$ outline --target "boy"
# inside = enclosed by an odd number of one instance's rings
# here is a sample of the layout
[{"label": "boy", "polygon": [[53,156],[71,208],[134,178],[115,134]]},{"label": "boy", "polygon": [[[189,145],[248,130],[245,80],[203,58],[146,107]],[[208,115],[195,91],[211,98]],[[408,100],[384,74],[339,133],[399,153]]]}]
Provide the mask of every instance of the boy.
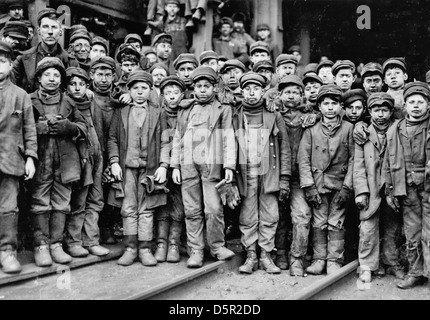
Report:
[{"label": "boy", "polygon": [[37,64],[36,75],[40,85],[38,90],[31,94],[38,139],[38,160],[30,201],[30,213],[33,219],[32,224],[34,232],[34,254],[36,265],[42,267],[50,266],[54,262],[62,264],[71,262],[72,258],[64,252],[62,247],[63,233],[65,228],[66,216],[71,212],[70,203],[73,183],[79,182],[81,175],[81,166],[87,159],[79,155],[76,143],[87,137],[87,126],[84,118],[76,107],[67,102],[66,95],[62,93],[61,86],[66,77],[64,65],[58,57],[45,57]]},{"label": "boy", "polygon": [[[156,215],[157,225],[157,248],[155,256],[158,262],[180,262],[180,257],[179,246],[181,242],[181,238],[185,214],[182,199],[181,189],[179,185],[174,184],[171,178],[172,170],[168,169],[168,182],[166,186],[170,191],[167,196],[167,205],[159,208]],[[178,111],[180,110],[179,104],[183,96],[186,87],[184,82],[176,76],[168,76],[161,81],[160,88],[164,102],[163,106],[167,119],[167,127],[169,132],[170,142],[169,148],[171,153],[172,144],[177,122]]]},{"label": "boy", "polygon": [[243,63],[236,59],[226,61],[220,71],[220,75],[222,82],[222,84],[220,80],[219,87],[219,91],[218,95],[220,103],[225,103],[230,104],[233,108],[241,102],[243,97],[241,88],[240,87],[240,79],[245,72],[246,68]]},{"label": "boy", "polygon": [[171,36],[173,41],[172,42],[172,48],[171,59],[175,60],[180,54],[188,52],[189,45],[189,41],[188,36],[186,29],[186,18],[179,16],[180,8],[180,0],[165,0],[165,9],[167,16],[163,26],[163,32]]},{"label": "boy", "polygon": [[200,66],[208,66],[212,68],[218,73],[219,69],[218,66],[219,56],[216,52],[211,50],[206,50],[208,51],[204,51],[200,54],[199,59]]},{"label": "boy", "polygon": [[305,94],[306,104],[309,110],[319,111],[317,106],[316,101],[319,91],[323,84],[323,80],[317,75],[311,72],[308,72],[303,78],[303,83],[305,87]]},{"label": "boy", "polygon": [[184,82],[186,86],[186,90],[184,94],[184,99],[188,99],[192,98],[194,94],[193,91],[193,87],[192,74],[198,66],[198,62],[194,54],[188,53],[184,53],[179,55],[173,63],[175,70],[175,74]]},{"label": "boy", "polygon": [[329,275],[341,268],[344,260],[344,234],[345,206],[351,198],[354,151],[354,144],[352,135],[353,125],[343,120],[340,115],[342,108],[342,89],[335,85],[326,85],[321,88],[317,98],[317,102],[323,118],[311,128],[306,129],[299,146],[298,157],[300,180],[300,186],[304,189],[306,200],[312,208],[313,246],[313,263],[306,269],[307,273],[317,275],[322,274],[327,264],[327,274]]},{"label": "boy", "polygon": [[[381,267],[387,267],[387,273],[395,275],[402,279],[404,275],[399,264],[399,252],[396,246],[395,237],[400,231],[401,225],[400,216],[389,207],[386,201],[382,183],[382,165],[387,145],[386,132],[394,122],[393,116],[394,100],[388,93],[372,93],[368,100],[368,105],[371,121],[369,128],[369,140],[362,146],[355,144],[353,184],[355,193],[355,202],[360,211],[359,259],[360,267],[359,280],[367,283],[371,282],[371,273],[380,269],[380,249],[382,261]],[[380,241],[380,232],[383,234]]]},{"label": "boy", "polygon": [[172,62],[174,59],[171,58],[172,52],[172,45],[173,41],[172,36],[166,33],[161,33],[154,37],[152,44],[153,50],[155,51],[157,58],[157,62],[161,62],[166,64],[169,68],[169,74],[174,74],[175,72],[176,71]]},{"label": "boy", "polygon": [[16,273],[21,271],[21,266],[17,258],[17,249],[18,245],[17,234],[18,215],[19,211],[18,207],[19,179],[23,176],[26,181],[31,180],[35,173],[35,167],[34,160],[38,160],[37,149],[37,138],[32,107],[29,95],[23,90],[12,83],[9,77],[13,67],[13,48],[7,43],[0,40],[0,94],[1,98],[0,105],[0,138],[1,142],[0,151],[0,223],[2,227],[0,231],[0,264],[4,273]]},{"label": "boy", "polygon": [[391,95],[395,100],[395,106],[394,117],[397,119],[403,119],[405,116],[403,91],[405,86],[405,83],[408,78],[406,62],[404,58],[397,57],[393,57],[386,60],[383,64],[382,69],[383,67],[384,81],[388,88],[387,93]]},{"label": "boy", "polygon": [[291,75],[296,74],[297,67],[298,61],[296,56],[289,54],[280,54],[276,59],[276,71],[279,81],[284,77],[288,75]]},{"label": "boy", "polygon": [[429,216],[430,208],[429,199],[430,189],[428,175],[430,154],[428,143],[430,89],[426,83],[418,81],[407,84],[404,88],[405,110],[407,114],[405,118],[392,125],[387,132],[387,149],[384,160],[384,178],[387,204],[397,213],[401,212],[403,216],[403,222],[406,241],[406,253],[409,269],[405,279],[396,284],[398,288],[408,289],[423,283],[425,279],[430,277],[430,222]]},{"label": "boy", "polygon": [[253,72],[255,72],[266,77],[267,81],[265,89],[265,95],[269,89],[273,88],[276,84],[276,82],[274,78],[275,69],[274,65],[271,61],[263,60],[253,65]]},{"label": "boy", "polygon": [[165,205],[167,196],[163,193],[148,193],[145,188],[144,183],[148,176],[154,176],[154,181],[163,184],[166,180],[167,169],[169,164],[168,134],[166,138],[166,119],[159,106],[154,105],[149,98],[150,92],[153,85],[153,80],[150,74],[142,70],[138,70],[131,73],[127,82],[127,86],[130,92],[132,103],[120,109],[116,109],[113,116],[109,132],[108,145],[109,160],[113,177],[117,181],[124,181],[124,197],[121,209],[121,214],[123,218],[123,240],[126,248],[124,253],[118,261],[118,265],[127,266],[132,265],[138,255],[140,260],[144,266],[154,266],[158,263],[151,251],[153,236],[153,217],[155,208]]},{"label": "boy", "polygon": [[270,51],[269,47],[267,43],[262,41],[257,41],[250,46],[250,55],[251,65],[253,65],[260,61],[271,61],[270,55]]},{"label": "boy", "polygon": [[351,89],[352,85],[355,80],[355,66],[353,62],[349,60],[339,60],[333,65],[332,69],[332,73],[334,77],[334,83],[341,88],[342,92],[346,92]]},{"label": "boy", "polygon": [[152,75],[153,79],[153,89],[151,92],[150,98],[154,104],[161,105],[163,100],[163,98],[161,94],[160,85],[161,81],[169,75],[168,72],[168,67],[163,63],[156,63],[147,71]]},{"label": "boy", "polygon": [[89,58],[91,61],[96,58],[100,57],[104,57],[109,55],[109,48],[108,41],[100,36],[96,36],[92,38],[92,44],[91,51],[89,55]]},{"label": "boy", "polygon": [[334,77],[332,72],[332,68],[334,64],[331,60],[323,60],[318,64],[317,69],[316,71],[318,76],[322,79],[323,83],[323,85],[332,84],[334,83]]},{"label": "boy", "polygon": [[271,258],[270,253],[275,248],[275,236],[279,217],[278,200],[283,201],[288,199],[290,190],[289,183],[291,172],[291,158],[288,138],[283,120],[279,113],[271,113],[266,108],[263,95],[266,78],[253,72],[248,72],[240,80],[240,84],[243,91],[244,101],[234,110],[233,123],[238,144],[238,158],[239,162],[237,178],[237,183],[240,194],[244,199],[240,211],[240,230],[242,234],[241,241],[247,252],[247,261],[239,268],[239,272],[249,274],[256,270],[258,265],[257,254],[257,244],[260,251],[259,267],[268,273],[279,274],[282,270],[275,265]]},{"label": "boy", "polygon": [[359,121],[363,121],[368,122],[367,120],[368,116],[366,108],[366,96],[365,92],[361,89],[352,89],[344,93],[343,92],[344,115],[344,119],[354,125],[358,123]]},{"label": "boy", "polygon": [[371,94],[383,91],[382,90],[383,84],[383,73],[382,66],[378,63],[372,62],[368,62],[370,63],[365,64],[361,72],[363,88],[367,95],[367,98],[369,98]]},{"label": "boy", "polygon": [[67,101],[78,109],[85,119],[88,127],[88,143],[84,144],[88,151],[88,161],[84,164],[79,187],[72,192],[71,201],[71,214],[67,217],[66,224],[66,237],[67,251],[73,257],[85,257],[90,253],[97,256],[105,256],[111,251],[99,245],[100,232],[98,225],[99,214],[103,207],[102,174],[103,167],[102,150],[100,142],[103,136],[103,118],[101,109],[96,106],[94,100],[90,100],[86,95],[87,88],[89,84],[90,78],[85,69],[71,67],[66,70],[66,83],[68,96]]},{"label": "boy", "polygon": [[143,45],[143,43],[142,39],[139,34],[133,33],[131,33],[127,35],[124,40],[124,43],[132,45],[139,53],[141,53]]},{"label": "boy", "polygon": [[127,87],[127,83],[129,75],[134,71],[140,69],[140,54],[132,45],[128,44],[121,44],[119,48],[116,56],[116,60],[120,65],[121,69],[120,70],[121,73],[117,82],[114,83],[114,87],[112,91],[112,97],[125,103],[129,102],[129,100],[123,100],[124,95],[128,93]]},{"label": "boy", "polygon": [[89,72],[90,66],[90,60],[89,56],[91,51],[92,45],[92,40],[88,31],[80,29],[71,34],[69,42],[72,49],[72,53],[79,63],[79,66],[86,71]]},{"label": "boy", "polygon": [[193,72],[192,76],[196,101],[187,108],[179,111],[171,158],[172,176],[173,182],[181,185],[184,206],[188,245],[190,252],[190,257],[187,262],[188,267],[199,267],[203,266],[205,243],[204,239],[203,228],[206,222],[207,239],[210,249],[210,253],[219,260],[225,260],[233,257],[235,253],[225,247],[223,205],[216,187],[219,182],[224,179],[229,183],[233,181],[233,172],[236,167],[236,149],[232,124],[231,106],[219,102],[215,95],[215,87],[218,77],[215,71],[209,67],[199,67]]}]

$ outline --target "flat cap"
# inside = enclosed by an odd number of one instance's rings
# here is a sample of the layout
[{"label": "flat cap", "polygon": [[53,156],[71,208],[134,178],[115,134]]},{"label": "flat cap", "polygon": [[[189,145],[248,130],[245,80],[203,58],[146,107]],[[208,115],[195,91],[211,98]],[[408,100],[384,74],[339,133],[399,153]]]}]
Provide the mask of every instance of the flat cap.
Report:
[{"label": "flat cap", "polygon": [[255,84],[264,88],[265,87],[266,87],[267,82],[267,78],[257,73],[251,71],[244,74],[240,79],[240,87],[243,88],[250,84]]},{"label": "flat cap", "polygon": [[378,63],[372,62],[368,62],[370,63],[365,64],[363,68],[362,67],[361,76],[364,78],[366,74],[379,74],[382,78],[383,76],[383,71],[382,66]]},{"label": "flat cap", "polygon": [[339,97],[340,101],[342,98],[342,91],[340,87],[334,84],[326,84],[328,85],[323,85],[320,89],[320,90],[317,96],[317,103],[318,103],[326,96],[335,96]]},{"label": "flat cap", "polygon": [[309,73],[315,73],[316,75],[317,71],[317,68],[318,64],[316,63],[310,63],[306,65],[303,71],[303,75],[305,75]]},{"label": "flat cap", "polygon": [[150,49],[146,49],[148,50],[143,51],[142,55],[145,56],[149,54],[152,54],[156,55],[156,53],[152,48]]},{"label": "flat cap", "polygon": [[349,60],[339,60],[335,62],[335,63],[332,67],[332,73],[334,76],[342,69],[350,69],[354,74],[355,70],[355,66],[353,62]]},{"label": "flat cap", "polygon": [[12,46],[8,43],[0,40],[0,52],[6,53],[7,55],[11,55],[12,59],[13,57],[13,50]]},{"label": "flat cap", "polygon": [[260,31],[264,30],[268,30],[271,31],[271,29],[269,25],[265,23],[260,23],[262,24],[258,24],[256,28],[257,32]]},{"label": "flat cap", "polygon": [[244,13],[240,12],[237,12],[233,14],[232,19],[235,22],[244,22],[246,21],[246,17]]},{"label": "flat cap", "polygon": [[206,50],[208,51],[204,51],[200,54],[199,59],[200,64],[207,60],[214,59],[218,60],[219,58],[219,54],[212,50]]},{"label": "flat cap", "polygon": [[81,30],[88,31],[87,27],[85,25],[81,24],[75,24],[70,27],[69,33],[72,34],[77,31]]},{"label": "flat cap", "polygon": [[92,38],[92,45],[96,45],[96,44],[101,45],[106,48],[106,53],[108,53],[109,49],[108,42],[105,38],[98,36],[96,36]]},{"label": "flat cap", "polygon": [[393,109],[394,107],[395,101],[393,97],[389,94],[385,92],[378,92],[370,95],[367,100],[367,106],[369,110],[375,106],[387,105],[389,108]]},{"label": "flat cap", "polygon": [[253,65],[253,70],[251,71],[258,72],[261,70],[265,69],[269,70],[274,73],[275,72],[275,68],[273,63],[271,61],[267,60],[263,60],[259,61]]},{"label": "flat cap", "polygon": [[37,18],[38,25],[40,25],[41,20],[46,17],[48,17],[52,19],[57,20],[60,15],[55,9],[51,8],[46,8],[39,11]]},{"label": "flat cap", "polygon": [[290,85],[295,85],[299,87],[304,91],[304,85],[302,79],[300,79],[300,77],[296,75],[287,75],[281,79],[278,85],[278,90],[281,91],[286,87]]},{"label": "flat cap", "polygon": [[276,67],[278,67],[283,64],[289,63],[293,63],[293,64],[297,65],[298,63],[297,57],[291,54],[280,54],[276,59],[276,63],[275,61]]},{"label": "flat cap", "polygon": [[91,60],[90,65],[90,69],[94,69],[103,67],[106,68],[114,70],[116,69],[116,63],[114,59],[108,56],[103,56],[105,57],[97,57]]},{"label": "flat cap", "polygon": [[224,61],[224,62],[228,60],[229,59],[225,56],[221,55],[219,57],[219,61]]},{"label": "flat cap", "polygon": [[364,102],[368,101],[367,100],[367,97],[365,92],[361,89],[351,89],[344,93],[343,94],[342,98],[345,106],[348,106],[354,102],[360,100]]},{"label": "flat cap", "polygon": [[244,64],[240,61],[236,59],[231,59],[226,61],[220,70],[220,74],[222,74],[226,72],[228,70],[234,68],[238,68],[242,70],[244,73],[246,70],[246,68]]},{"label": "flat cap", "polygon": [[165,2],[163,3],[168,4],[175,4],[179,6],[180,5],[180,1],[178,0],[165,0]]},{"label": "flat cap", "polygon": [[75,41],[79,39],[86,39],[91,45],[92,43],[92,39],[88,31],[81,29],[79,29],[72,33],[70,37],[69,43],[73,43]]},{"label": "flat cap", "polygon": [[123,56],[126,55],[133,55],[136,57],[137,61],[140,61],[141,56],[139,52],[137,51],[135,47],[130,44],[124,43],[120,45],[118,51],[116,55],[116,61],[120,63],[122,63]]},{"label": "flat cap", "polygon": [[152,71],[157,68],[160,68],[165,70],[167,75],[169,75],[169,69],[167,65],[165,63],[161,62],[158,62],[151,66],[151,68],[147,71],[152,74]]},{"label": "flat cap", "polygon": [[172,44],[173,41],[172,36],[166,33],[160,33],[154,37],[152,42],[152,46],[156,46],[159,43],[165,42],[171,44]]},{"label": "flat cap", "polygon": [[270,54],[270,50],[268,45],[266,42],[262,41],[257,41],[252,44],[251,43],[250,50],[250,55],[251,55],[256,52],[261,51],[265,52],[269,55]]},{"label": "flat cap", "polygon": [[384,62],[382,67],[383,69],[383,71],[384,75],[389,66],[395,66],[401,69],[405,72],[407,71],[407,66],[406,61],[404,57],[391,57]]},{"label": "flat cap", "polygon": [[37,64],[35,74],[36,77],[40,76],[44,71],[50,68],[54,68],[60,71],[61,75],[64,80],[66,76],[65,68],[63,63],[59,58],[55,57],[45,57]]},{"label": "flat cap", "polygon": [[328,67],[332,68],[334,64],[334,62],[330,60],[322,60],[324,61],[320,61],[318,64],[316,71],[318,73],[321,68],[324,67]]},{"label": "flat cap", "polygon": [[194,83],[200,80],[205,79],[212,83],[212,84],[216,84],[218,80],[218,76],[216,72],[210,67],[204,66],[200,66],[194,70],[191,76],[191,78],[193,82]]},{"label": "flat cap", "polygon": [[304,85],[305,85],[310,82],[316,82],[321,84],[322,85],[323,85],[323,81],[318,75],[311,72],[312,73],[308,73],[305,75],[304,76],[302,80]]},{"label": "flat cap", "polygon": [[127,85],[128,89],[129,88],[136,82],[144,82],[150,85],[151,88],[153,85],[153,78],[151,74],[145,71],[141,70],[136,70],[132,72],[131,72],[128,78]]},{"label": "flat cap", "polygon": [[28,27],[26,28],[33,28],[34,30],[34,26],[30,20],[19,20],[22,22]]},{"label": "flat cap", "polygon": [[220,25],[227,24],[229,24],[232,28],[233,26],[233,20],[229,17],[223,17],[222,19],[221,17]]},{"label": "flat cap", "polygon": [[140,44],[144,44],[143,43],[142,39],[140,35],[135,33],[129,33],[125,38],[124,43],[139,42]]},{"label": "flat cap", "polygon": [[160,84],[160,91],[162,92],[166,86],[171,85],[176,85],[184,92],[186,89],[186,85],[184,81],[177,76],[175,75],[171,75],[173,76],[168,76],[163,79]]},{"label": "flat cap", "polygon": [[295,45],[291,46],[288,50],[287,53],[291,53],[290,54],[294,52],[299,52],[300,54],[301,50],[299,45]]},{"label": "flat cap", "polygon": [[182,53],[175,59],[173,63],[173,67],[177,70],[180,65],[184,63],[191,63],[195,65],[197,67],[199,64],[194,54],[190,53]]},{"label": "flat cap", "polygon": [[426,82],[429,83],[430,83],[430,71],[427,71],[426,76]]},{"label": "flat cap", "polygon": [[28,39],[28,28],[26,24],[24,22],[20,21],[8,21],[5,26],[3,30],[3,34],[4,36],[8,36],[19,39],[26,40]]},{"label": "flat cap", "polygon": [[75,76],[83,79],[87,82],[91,81],[90,80],[90,78],[87,72],[83,69],[79,67],[70,67],[66,69],[66,79],[70,80],[69,79]]},{"label": "flat cap", "polygon": [[20,8],[24,9],[25,7],[24,1],[20,0],[16,1],[9,2],[11,3],[8,6],[8,10],[17,9],[15,8]]},{"label": "flat cap", "polygon": [[416,82],[411,82],[406,84],[404,88],[403,95],[403,96],[405,100],[411,95],[415,94],[419,94],[426,97],[430,100],[430,89],[428,84],[424,82],[418,81],[414,81]]}]

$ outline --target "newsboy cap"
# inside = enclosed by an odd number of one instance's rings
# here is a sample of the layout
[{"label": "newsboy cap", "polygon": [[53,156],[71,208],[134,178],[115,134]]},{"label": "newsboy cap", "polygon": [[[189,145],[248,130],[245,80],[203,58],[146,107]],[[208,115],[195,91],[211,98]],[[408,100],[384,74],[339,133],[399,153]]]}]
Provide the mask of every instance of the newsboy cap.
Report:
[{"label": "newsboy cap", "polygon": [[90,69],[94,69],[102,67],[114,70],[116,69],[116,63],[114,59],[108,56],[103,56],[105,57],[97,57],[92,59],[90,63]]},{"label": "newsboy cap", "polygon": [[107,55],[109,51],[108,41],[105,38],[98,36],[96,36],[92,38],[92,44],[93,46],[97,44],[103,46],[106,50]]},{"label": "newsboy cap", "polygon": [[258,24],[256,28],[257,32],[260,31],[264,30],[268,30],[271,31],[271,29],[269,25],[265,23],[260,23],[262,24]]},{"label": "newsboy cap", "polygon": [[299,53],[301,52],[300,47],[299,45],[293,45],[288,49],[287,53],[293,54],[291,53],[295,52],[299,52]]},{"label": "newsboy cap", "polygon": [[257,72],[263,69],[265,69],[269,70],[274,73],[275,72],[275,68],[273,63],[271,61],[267,60],[262,60],[260,61],[259,61],[253,65],[253,70],[251,71]]},{"label": "newsboy cap", "polygon": [[229,17],[225,17],[221,18],[221,20],[220,25],[227,24],[229,24],[232,28],[233,26],[233,20]]},{"label": "newsboy cap", "polygon": [[372,62],[368,62],[370,63],[365,64],[363,68],[362,69],[361,74],[362,78],[365,78],[366,75],[377,74],[383,77],[383,71],[382,66],[378,63]]},{"label": "newsboy cap", "polygon": [[144,44],[143,43],[142,39],[140,35],[135,33],[129,33],[125,38],[124,43],[139,42],[140,44]]},{"label": "newsboy cap", "polygon": [[8,6],[8,10],[17,9],[17,8],[20,9],[18,8],[24,9],[25,5],[23,0],[18,0],[16,1],[12,1]]},{"label": "newsboy cap", "polygon": [[300,79],[300,77],[296,75],[287,75],[281,79],[278,85],[278,90],[281,91],[286,87],[290,85],[294,85],[300,87],[304,92],[304,85],[302,79]]},{"label": "newsboy cap", "polygon": [[430,89],[428,84],[424,82],[418,81],[414,81],[416,82],[411,82],[406,84],[404,88],[403,95],[403,96],[405,100],[411,95],[415,94],[419,94],[426,97],[430,100]]},{"label": "newsboy cap", "polygon": [[60,15],[55,9],[51,8],[46,8],[39,11],[37,18],[38,25],[40,25],[41,20],[46,17],[48,17],[52,19],[57,20]]},{"label": "newsboy cap", "polygon": [[244,74],[240,79],[240,88],[243,88],[250,84],[255,84],[264,88],[265,86],[266,88],[267,78],[257,73],[251,71]]},{"label": "newsboy cap", "polygon": [[320,90],[317,96],[317,103],[319,103],[324,97],[329,96],[335,96],[339,97],[340,101],[342,98],[342,91],[340,87],[334,84],[326,84],[328,85],[323,85],[320,89]]},{"label": "newsboy cap", "polygon": [[70,67],[66,69],[66,79],[70,80],[69,79],[76,76],[77,77],[84,79],[87,83],[88,82],[90,81],[90,78],[87,72],[83,69],[79,67]]},{"label": "newsboy cap", "polygon": [[316,71],[318,73],[320,69],[324,67],[328,67],[332,68],[334,64],[334,62],[330,60],[322,60],[324,61],[320,61],[317,66]]},{"label": "newsboy cap", "polygon": [[304,76],[302,80],[304,85],[306,86],[307,83],[312,82],[316,82],[321,84],[322,86],[323,84],[323,80],[317,75],[311,72],[312,73],[308,73],[305,75]]},{"label": "newsboy cap", "polygon": [[276,67],[278,67],[283,64],[289,63],[293,63],[293,64],[297,65],[298,63],[297,57],[291,54],[280,54],[276,59],[276,63],[275,61]]},{"label": "newsboy cap", "polygon": [[151,88],[153,85],[153,78],[151,74],[145,71],[141,70],[136,70],[132,72],[131,72],[128,78],[127,85],[128,89],[129,88],[136,82],[144,82],[150,85]]},{"label": "newsboy cap", "polygon": [[156,35],[153,40],[152,42],[152,46],[156,46],[159,43],[165,42],[171,44],[172,44],[173,41],[172,36],[166,33],[161,33],[157,35]]},{"label": "newsboy cap", "polygon": [[180,1],[178,0],[165,0],[165,4],[175,4],[179,6],[180,5]]},{"label": "newsboy cap", "polygon": [[59,58],[55,57],[45,57],[38,63],[37,64],[35,74],[36,77],[40,76],[43,72],[49,68],[54,68],[58,70],[61,74],[63,80],[66,76],[64,64],[63,63]]},{"label": "newsboy cap", "polygon": [[28,28],[26,24],[24,22],[20,21],[8,21],[3,29],[3,34],[4,36],[8,36],[19,39],[26,40],[28,39]]},{"label": "newsboy cap", "polygon": [[238,68],[242,70],[244,73],[246,70],[246,68],[244,64],[240,61],[236,59],[229,59],[231,60],[227,60],[221,68],[220,70],[220,74],[222,74],[226,72],[228,70],[234,68]]},{"label": "newsboy cap", "polygon": [[257,41],[252,44],[251,43],[250,50],[250,55],[254,55],[252,54],[258,51],[266,52],[269,56],[270,52],[270,50],[268,45],[266,42],[262,41]]},{"label": "newsboy cap", "polygon": [[332,67],[332,73],[334,76],[342,69],[350,69],[354,74],[355,70],[355,66],[353,62],[349,60],[337,60]]},{"label": "newsboy cap", "polygon": [[92,39],[88,31],[81,29],[79,29],[72,33],[70,37],[69,43],[72,43],[79,39],[86,39],[92,46]]},{"label": "newsboy cap", "polygon": [[175,59],[173,63],[173,67],[177,70],[180,65],[184,63],[191,63],[195,65],[197,67],[199,64],[194,54],[190,53],[182,53]]},{"label": "newsboy cap", "polygon": [[351,89],[344,93],[343,94],[343,101],[345,106],[349,106],[350,105],[354,102],[360,100],[364,102],[368,101],[367,100],[367,97],[365,93],[362,89]]},{"label": "newsboy cap", "polygon": [[384,62],[382,67],[384,76],[389,66],[393,66],[397,67],[401,69],[405,72],[407,71],[407,66],[406,61],[404,57],[391,57]]},{"label": "newsboy cap", "polygon": [[214,59],[219,60],[219,54],[212,50],[206,50],[208,51],[204,51],[200,54],[199,59],[200,64],[201,64],[207,60]]},{"label": "newsboy cap", "polygon": [[303,71],[303,76],[309,73],[312,73],[317,74],[317,68],[318,64],[316,63],[310,63],[306,65]]},{"label": "newsboy cap", "polygon": [[193,83],[195,83],[200,80],[205,79],[212,83],[212,84],[216,84],[218,80],[218,76],[216,72],[210,67],[206,66],[201,66],[197,68],[196,68],[191,75],[191,80],[192,78]]},{"label": "newsboy cap", "polygon": [[141,56],[138,50],[133,46],[130,44],[124,43],[120,45],[118,51],[116,55],[116,61],[120,63],[122,63],[123,56],[126,55],[132,55],[136,57],[137,61],[140,61]]},{"label": "newsboy cap", "polygon": [[175,75],[171,75],[173,76],[168,76],[163,79],[160,84],[160,91],[162,92],[166,86],[170,85],[174,85],[178,86],[181,90],[183,93],[186,89],[186,85],[184,81],[177,76]]},{"label": "newsboy cap", "polygon": [[389,94],[385,92],[378,92],[370,95],[367,100],[367,105],[368,109],[370,109],[376,106],[386,105],[391,109],[395,108],[394,107],[395,101],[393,97]]}]

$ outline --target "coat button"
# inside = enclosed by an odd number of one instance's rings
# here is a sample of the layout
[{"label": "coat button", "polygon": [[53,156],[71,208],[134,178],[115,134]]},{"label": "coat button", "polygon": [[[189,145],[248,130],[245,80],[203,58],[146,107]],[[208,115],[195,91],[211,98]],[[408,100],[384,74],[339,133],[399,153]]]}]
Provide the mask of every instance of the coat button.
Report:
[{"label": "coat button", "polygon": [[273,158],[276,158],[276,155],[273,155]]},{"label": "coat button", "polygon": [[276,166],[273,166],[273,169],[276,169]]}]

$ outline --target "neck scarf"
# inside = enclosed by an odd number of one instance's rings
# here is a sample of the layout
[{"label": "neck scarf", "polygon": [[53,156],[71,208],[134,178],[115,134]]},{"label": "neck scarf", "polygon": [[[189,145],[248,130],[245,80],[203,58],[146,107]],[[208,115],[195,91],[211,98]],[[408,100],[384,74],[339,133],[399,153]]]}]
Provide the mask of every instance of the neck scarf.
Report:
[{"label": "neck scarf", "polygon": [[430,111],[427,111],[423,116],[418,119],[412,118],[408,115],[405,117],[406,121],[407,128],[408,127],[418,126],[419,125],[430,117]]},{"label": "neck scarf", "polygon": [[38,95],[39,99],[41,100],[43,104],[55,104],[60,102],[61,98],[61,94],[59,89],[55,90],[57,91],[53,93],[52,92],[48,92],[41,87],[39,88]]},{"label": "neck scarf", "polygon": [[385,134],[390,126],[391,126],[394,121],[393,118],[390,118],[385,124],[381,125],[377,123],[374,119],[371,119],[371,122],[378,134]]},{"label": "neck scarf", "polygon": [[195,98],[196,102],[202,105],[205,105],[210,104],[214,101],[215,97],[215,91],[212,95],[205,100],[201,100],[197,98],[197,95]]}]

